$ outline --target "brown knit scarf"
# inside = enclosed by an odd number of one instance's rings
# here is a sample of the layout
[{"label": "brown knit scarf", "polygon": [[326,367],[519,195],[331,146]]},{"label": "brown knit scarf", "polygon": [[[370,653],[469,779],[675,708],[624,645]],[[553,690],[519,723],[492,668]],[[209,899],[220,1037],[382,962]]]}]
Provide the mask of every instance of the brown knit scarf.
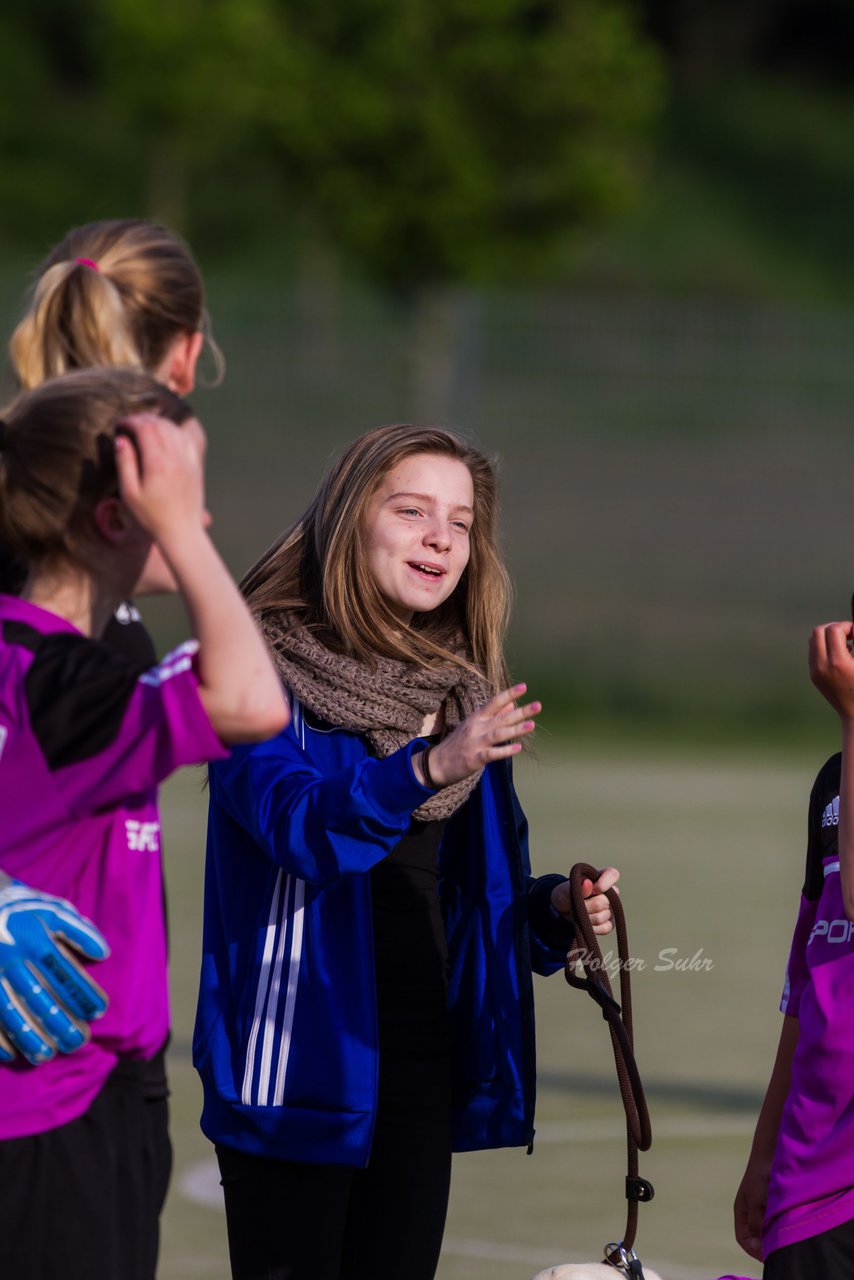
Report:
[{"label": "brown knit scarf", "polygon": [[[419,735],[425,716],[443,707],[446,732],[454,728],[490,696],[485,679],[449,662],[433,669],[384,657],[377,657],[375,670],[356,659],[332,652],[319,641],[316,635],[286,614],[265,615],[261,624],[284,684],[314,713],[335,726],[365,734],[379,758],[388,756]],[[413,816],[424,821],[448,817],[464,803],[479,781],[480,772],[441,789],[416,809]]]}]

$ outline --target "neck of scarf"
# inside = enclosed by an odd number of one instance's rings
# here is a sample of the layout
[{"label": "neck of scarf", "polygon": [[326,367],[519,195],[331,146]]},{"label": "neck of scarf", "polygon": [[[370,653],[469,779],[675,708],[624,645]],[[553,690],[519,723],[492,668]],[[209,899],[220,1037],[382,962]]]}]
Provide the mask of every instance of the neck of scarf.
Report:
[{"label": "neck of scarf", "polygon": [[[315,634],[286,615],[267,615],[261,625],[283,682],[312,713],[336,726],[365,735],[377,757],[386,757],[420,735],[424,717],[443,709],[445,732],[450,732],[489,697],[489,687],[482,677],[451,662],[428,668],[379,655],[371,668],[357,659],[331,651],[320,642]],[[425,821],[447,818],[462,806],[477,785],[482,770],[437,792],[416,809],[412,816]]]}]

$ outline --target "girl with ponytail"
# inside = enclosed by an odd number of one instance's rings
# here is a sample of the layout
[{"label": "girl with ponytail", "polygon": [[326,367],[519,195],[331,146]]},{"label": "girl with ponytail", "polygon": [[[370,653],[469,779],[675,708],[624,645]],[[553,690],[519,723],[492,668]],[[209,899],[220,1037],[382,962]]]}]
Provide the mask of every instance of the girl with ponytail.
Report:
[{"label": "girl with ponytail", "polygon": [[[207,341],[220,377],[225,363],[211,335],[202,276],[187,244],[171,230],[144,219],[112,219],[86,224],[73,229],[53,248],[38,270],[26,310],[11,337],[9,350],[12,372],[19,389],[28,390],[68,371],[93,367],[128,367],[144,370],[180,396],[193,392],[197,363]],[[133,661],[148,667],[155,659],[154,647],[131,602],[123,602],[101,638]],[[23,585],[23,568],[0,542],[0,591],[16,593]]]},{"label": "girl with ponytail", "polygon": [[[203,279],[188,247],[174,232],[143,219],[115,219],[87,224],[69,232],[49,254],[39,270],[27,311],[12,335],[10,353],[14,373],[21,388],[29,390],[49,378],[77,368],[126,365],[147,371],[178,394],[187,395],[194,387],[196,364],[208,332]],[[219,367],[222,357],[210,341]]]},{"label": "girl with ponytail", "polygon": [[[52,250],[39,269],[26,310],[10,339],[11,368],[19,389],[28,393],[63,375],[117,366],[151,375],[172,392],[183,396],[193,390],[198,359],[207,338],[219,372],[223,360],[209,336],[203,279],[187,245],[170,230],[142,219],[111,219],[75,228]],[[102,1016],[116,995],[106,971],[103,992],[86,971],[57,946],[57,939],[70,944],[88,960],[104,960],[114,943],[77,909],[86,905],[86,894],[69,884],[73,905],[36,873],[0,853],[0,1062],[12,1062],[11,1071],[63,1072],[62,1056],[76,1053],[71,1075],[84,1073],[76,1051],[89,1042],[89,1021]],[[26,597],[49,562],[76,562],[76,550],[65,544],[63,528],[53,529],[59,541],[47,557],[45,547],[22,536],[28,521],[37,518],[33,496],[25,493],[29,468],[18,455],[37,435],[19,433],[0,447],[0,468],[4,481],[0,514],[0,594]],[[167,1127],[164,1032],[159,1045],[147,1044],[126,1086],[144,1102],[140,1114],[149,1147],[147,1173],[137,1182],[146,1244],[141,1252],[153,1274],[158,1220],[172,1159]],[[129,685],[157,662],[154,647],[130,600],[118,600],[116,610],[97,618],[97,629],[105,672],[123,671]],[[49,429],[52,450],[65,451],[68,478],[75,474],[79,405],[68,419],[53,414]],[[36,487],[42,497],[49,492],[54,524],[62,525],[64,508],[57,492]],[[6,487],[9,467],[26,483],[20,491]],[[0,724],[0,754],[6,737],[6,726]],[[146,853],[159,867],[159,849]],[[161,894],[155,907],[164,926]],[[16,533],[13,507],[17,502],[19,520]]]},{"label": "girl with ponytail", "polygon": [[[156,786],[177,768],[227,755],[230,743],[262,740],[288,722],[284,699],[258,630],[208,535],[203,482],[204,432],[183,401],[146,374],[126,368],[69,372],[25,393],[7,410],[0,438],[0,535],[28,568],[22,594],[0,599],[0,865],[61,905],[73,901],[104,935],[111,949],[97,972],[110,1003],[73,1056],[55,1055],[35,1068],[20,1059],[0,1062],[0,1230],[4,1274],[19,1280],[154,1280],[159,1218],[171,1166],[162,1051],[169,1032],[165,927]],[[195,638],[143,673],[98,638],[119,602],[130,593],[180,592]],[[49,990],[65,990],[53,965],[46,965]],[[0,952],[7,948],[7,918],[2,919]]]}]

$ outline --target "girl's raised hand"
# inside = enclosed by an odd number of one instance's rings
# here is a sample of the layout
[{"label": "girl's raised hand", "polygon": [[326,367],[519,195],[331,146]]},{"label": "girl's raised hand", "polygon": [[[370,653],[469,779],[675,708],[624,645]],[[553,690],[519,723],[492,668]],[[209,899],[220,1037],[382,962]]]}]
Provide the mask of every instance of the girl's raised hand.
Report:
[{"label": "girl's raised hand", "polygon": [[[522,749],[519,739],[532,733],[535,727],[534,717],[541,711],[541,703],[533,702],[519,707],[515,701],[526,691],[526,684],[518,684],[495,696],[471,714],[440,743],[431,749],[429,763],[430,776],[438,786],[445,786],[466,778],[491,762],[516,754]],[[418,769],[422,756],[415,756],[413,762]]]},{"label": "girl's raised hand", "polygon": [[854,625],[850,622],[834,622],[817,627],[812,633],[809,644],[809,664],[810,678],[814,684],[844,720],[854,720],[854,657],[849,649],[849,643],[854,637]]},{"label": "girl's raised hand", "polygon": [[206,444],[203,428],[195,418],[180,425],[153,413],[139,413],[123,419],[116,434],[116,462],[121,496],[129,509],[146,531],[159,540],[168,532],[190,526],[198,529],[204,525],[204,459]]}]

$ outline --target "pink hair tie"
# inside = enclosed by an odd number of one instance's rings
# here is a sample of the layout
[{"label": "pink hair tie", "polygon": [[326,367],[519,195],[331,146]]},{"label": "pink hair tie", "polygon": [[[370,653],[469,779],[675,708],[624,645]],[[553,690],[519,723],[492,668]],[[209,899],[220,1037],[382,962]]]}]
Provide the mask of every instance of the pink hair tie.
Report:
[{"label": "pink hair tie", "polygon": [[86,266],[96,272],[101,271],[97,263],[89,258],[85,257],[79,257],[75,259],[76,263]]}]

